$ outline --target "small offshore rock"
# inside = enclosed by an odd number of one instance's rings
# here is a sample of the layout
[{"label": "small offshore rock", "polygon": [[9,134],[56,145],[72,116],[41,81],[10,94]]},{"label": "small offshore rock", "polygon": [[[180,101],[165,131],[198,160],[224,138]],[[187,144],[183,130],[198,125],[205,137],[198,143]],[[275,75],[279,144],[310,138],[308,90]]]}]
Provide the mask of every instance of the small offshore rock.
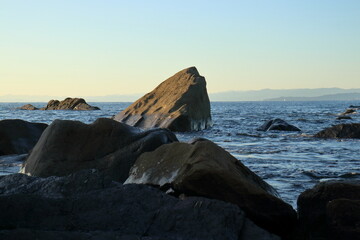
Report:
[{"label": "small offshore rock", "polygon": [[30,104],[27,104],[17,109],[26,110],[79,110],[83,111],[96,110],[100,110],[100,108],[93,106],[89,105],[83,98],[67,98],[61,101],[57,100],[50,100],[45,107],[40,108],[37,108]]},{"label": "small offshore rock", "polygon": [[344,112],[339,115],[344,115],[355,114],[356,112],[356,110],[352,108],[348,109]]},{"label": "small offshore rock", "polygon": [[9,119],[5,120],[0,120],[0,155],[19,154],[23,154],[27,153],[34,147],[41,135],[48,125],[44,123],[36,123],[28,122],[23,120],[15,119]]},{"label": "small offshore rock", "polygon": [[360,105],[350,105],[349,108],[355,109],[359,110],[357,109],[360,109]]},{"label": "small offshore rock", "polygon": [[196,131],[206,129],[212,126],[210,103],[206,88],[206,82],[204,77],[199,74],[198,70],[194,67],[190,67],[177,73],[163,82],[152,91],[148,93],[121,112],[113,118],[117,121],[123,122],[130,125],[146,129],[159,127],[162,128],[167,128],[173,131],[179,132]]},{"label": "small offshore rock", "polygon": [[43,110],[99,110],[99,108],[97,107],[91,106],[88,104],[86,102],[83,98],[67,98],[62,101],[54,100],[50,100],[48,103],[46,107],[40,109]]},{"label": "small offshore rock", "polygon": [[277,119],[270,120],[263,124],[261,127],[257,128],[258,131],[270,131],[274,130],[283,131],[301,131],[300,129],[293,125],[289,124],[285,121],[281,119],[275,118]]},{"label": "small offshore rock", "polygon": [[350,124],[339,124],[325,129],[315,134],[314,137],[319,138],[352,138],[359,139],[360,137],[360,124],[358,123],[352,123]]},{"label": "small offshore rock", "polygon": [[23,110],[39,110],[39,108],[37,108],[31,104],[27,104],[21,107],[16,108],[16,109]]}]

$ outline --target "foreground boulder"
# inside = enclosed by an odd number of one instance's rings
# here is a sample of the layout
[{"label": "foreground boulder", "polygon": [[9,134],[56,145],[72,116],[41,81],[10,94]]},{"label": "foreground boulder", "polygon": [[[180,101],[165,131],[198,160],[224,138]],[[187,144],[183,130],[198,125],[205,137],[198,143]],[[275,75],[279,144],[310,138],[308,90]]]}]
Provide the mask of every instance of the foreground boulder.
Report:
[{"label": "foreground boulder", "polygon": [[298,199],[298,209],[299,219],[303,229],[307,236],[313,236],[307,239],[360,239],[360,183],[332,182],[324,182],[315,186],[314,188],[307,190],[300,195]]},{"label": "foreground boulder", "polygon": [[[88,105],[86,102],[83,98],[67,98],[62,101],[56,100],[50,100],[46,106],[42,108],[40,108],[40,110],[100,110],[100,108],[93,106]],[[39,110],[39,109],[30,104],[27,104],[23,106],[18,108],[18,109],[25,110]]]},{"label": "foreground boulder", "polygon": [[206,129],[212,126],[209,97],[208,97],[205,78],[200,75],[195,67],[190,67],[179,72],[163,82],[151,92],[145,95],[131,105],[126,109],[115,116],[114,119],[128,124],[134,126],[147,129],[156,127],[167,128],[173,131],[181,132]]},{"label": "foreground boulder", "polygon": [[18,174],[9,175],[0,177],[0,239],[76,239],[80,240],[97,239],[128,239],[158,240],[162,239],[175,240],[186,240],[190,239],[201,240],[215,239],[234,240],[279,240],[279,238],[254,225],[237,206],[225,202],[198,197],[193,197],[182,200],[165,194],[157,189],[142,185],[124,185],[110,180],[97,171],[88,170],[79,172],[65,177],[50,177],[45,179]]},{"label": "foreground boulder", "polygon": [[18,154],[22,154],[27,153],[34,147],[40,137],[42,133],[48,125],[43,123],[33,123],[17,119],[12,119],[8,120],[4,120],[0,121],[0,155]]},{"label": "foreground boulder", "polygon": [[283,131],[301,131],[300,129],[293,125],[289,124],[285,121],[277,118],[277,119],[270,120],[265,123],[260,127],[256,130],[261,131],[270,131],[274,130]]},{"label": "foreground boulder", "polygon": [[226,151],[212,142],[204,139],[199,139],[191,144],[183,143],[175,143],[164,145],[152,152],[142,154],[131,169],[129,177],[125,183],[147,184],[160,187],[164,191],[173,191],[175,195],[183,194],[191,196],[202,196],[221,200],[233,203],[237,205],[244,210],[248,217],[259,226],[269,231],[281,236],[285,236],[291,232],[296,220],[296,214],[292,207],[275,196],[277,192],[259,177]]},{"label": "foreground boulder", "polygon": [[24,164],[21,172],[31,175],[43,177],[52,176],[64,176],[79,170],[84,169],[95,168],[107,173],[113,180],[124,181],[128,176],[129,171],[138,156],[144,152],[148,151],[152,151],[163,144],[177,141],[176,135],[165,129],[156,129],[143,132],[141,130],[113,120],[104,118],[100,118],[93,123],[88,125],[78,121],[62,120],[56,120],[46,129]]},{"label": "foreground boulder", "polygon": [[358,123],[354,123],[350,124],[339,124],[325,129],[321,131],[314,135],[314,137],[321,138],[360,138],[360,124]]},{"label": "foreground boulder", "polygon": [[342,199],[337,199],[330,201],[327,205],[326,213],[331,235],[333,239],[344,239],[360,240],[360,199],[356,200]]}]

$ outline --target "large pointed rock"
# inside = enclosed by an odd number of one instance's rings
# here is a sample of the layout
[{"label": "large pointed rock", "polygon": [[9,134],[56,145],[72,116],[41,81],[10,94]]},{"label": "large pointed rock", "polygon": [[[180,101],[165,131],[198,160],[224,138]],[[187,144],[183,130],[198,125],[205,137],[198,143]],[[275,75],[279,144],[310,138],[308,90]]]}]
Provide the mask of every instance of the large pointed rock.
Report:
[{"label": "large pointed rock", "polygon": [[89,125],[78,121],[60,120],[56,120],[46,129],[31,153],[25,162],[21,172],[31,175],[43,177],[54,176],[62,176],[70,174],[80,170],[94,168],[99,170],[110,176],[114,180],[123,182],[128,176],[129,170],[139,155],[147,151],[152,151],[163,144],[172,142],[177,140],[176,136],[166,129],[157,129],[144,131],[110,119],[101,118]]},{"label": "large pointed rock", "polygon": [[276,191],[268,184],[225,150],[208,140],[201,139],[190,144],[186,143],[173,143],[162,146],[152,152],[145,153],[140,156],[130,171],[130,175],[125,183],[149,184],[150,185],[158,186],[165,191],[175,191],[175,194],[184,194],[192,196],[202,196],[210,198],[217,199],[236,204],[243,209],[249,218],[259,226],[281,236],[288,236],[296,221],[296,213],[289,204],[276,197]]},{"label": "large pointed rock", "polygon": [[0,121],[0,155],[18,154],[22,154],[27,153],[34,147],[40,137],[42,133],[48,125],[43,123],[33,123],[22,120],[16,119],[8,119]]},{"label": "large pointed rock", "polygon": [[204,77],[199,75],[199,73],[195,67],[190,67],[179,72],[163,82],[151,92],[145,95],[114,117],[115,120],[126,123],[130,125],[146,129],[158,127],[163,128],[167,128],[173,131],[186,132],[184,131],[202,130],[211,127],[212,123],[210,109],[210,104],[206,88],[206,82]]}]

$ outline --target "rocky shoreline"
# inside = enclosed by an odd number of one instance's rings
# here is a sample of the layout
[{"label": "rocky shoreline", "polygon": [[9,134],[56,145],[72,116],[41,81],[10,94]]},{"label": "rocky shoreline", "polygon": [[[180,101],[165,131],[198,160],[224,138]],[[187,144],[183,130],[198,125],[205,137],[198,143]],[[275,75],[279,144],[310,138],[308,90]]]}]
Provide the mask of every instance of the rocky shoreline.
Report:
[{"label": "rocky shoreline", "polygon": [[[58,239],[78,238],[82,239],[279,239],[359,239],[360,182],[330,182],[322,183],[302,193],[298,199],[298,212],[277,197],[274,189],[223,149],[206,139],[196,139],[188,143],[178,142],[175,135],[164,129],[158,129],[144,131],[110,119],[100,119],[94,123],[89,125],[74,121],[65,121],[57,120],[47,127],[24,163],[23,171],[32,177],[20,173],[0,177],[0,235],[1,239],[12,239],[22,235],[22,239]],[[123,223],[127,218],[133,219],[129,222]]]},{"label": "rocky shoreline", "polygon": [[[298,211],[278,197],[277,191],[228,152],[210,140],[202,138],[180,143],[173,131],[196,131],[210,126],[202,123],[211,117],[204,92],[205,79],[199,75],[195,68],[188,68],[176,74],[159,87],[136,102],[113,119],[101,117],[91,124],[67,120],[55,120],[49,126],[18,120],[0,120],[0,154],[16,153],[30,153],[23,164],[21,173],[0,176],[0,239],[141,239],[145,240],[176,239],[192,239],[196,240],[215,239],[244,240],[276,239],[295,240],[360,239],[360,182],[325,182],[303,192],[298,198]],[[324,130],[313,136],[320,138],[360,138],[360,124],[340,124]],[[257,129],[261,131],[302,131],[280,119],[273,119]],[[181,80],[189,82],[187,90],[173,98],[161,99],[161,92]],[[163,104],[168,101],[176,103],[169,108]],[[200,95],[205,104],[197,105]],[[132,119],[134,127],[127,124],[127,119]],[[193,106],[202,106],[198,110]]]}]

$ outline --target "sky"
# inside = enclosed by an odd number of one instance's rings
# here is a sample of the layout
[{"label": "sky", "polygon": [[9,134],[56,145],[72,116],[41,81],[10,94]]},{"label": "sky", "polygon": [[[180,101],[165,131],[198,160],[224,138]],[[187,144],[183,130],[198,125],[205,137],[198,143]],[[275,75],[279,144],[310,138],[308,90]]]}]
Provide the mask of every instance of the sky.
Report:
[{"label": "sky", "polygon": [[225,1],[206,0],[133,0],[129,1],[121,0],[61,0],[0,0],[0,95],[35,95],[58,96],[99,96],[115,94],[129,94],[149,92],[166,79],[182,69],[193,66],[206,78],[208,93],[235,90],[280,89],[333,87],[348,88],[360,88],[360,0],[304,0],[300,1],[278,0]]}]

